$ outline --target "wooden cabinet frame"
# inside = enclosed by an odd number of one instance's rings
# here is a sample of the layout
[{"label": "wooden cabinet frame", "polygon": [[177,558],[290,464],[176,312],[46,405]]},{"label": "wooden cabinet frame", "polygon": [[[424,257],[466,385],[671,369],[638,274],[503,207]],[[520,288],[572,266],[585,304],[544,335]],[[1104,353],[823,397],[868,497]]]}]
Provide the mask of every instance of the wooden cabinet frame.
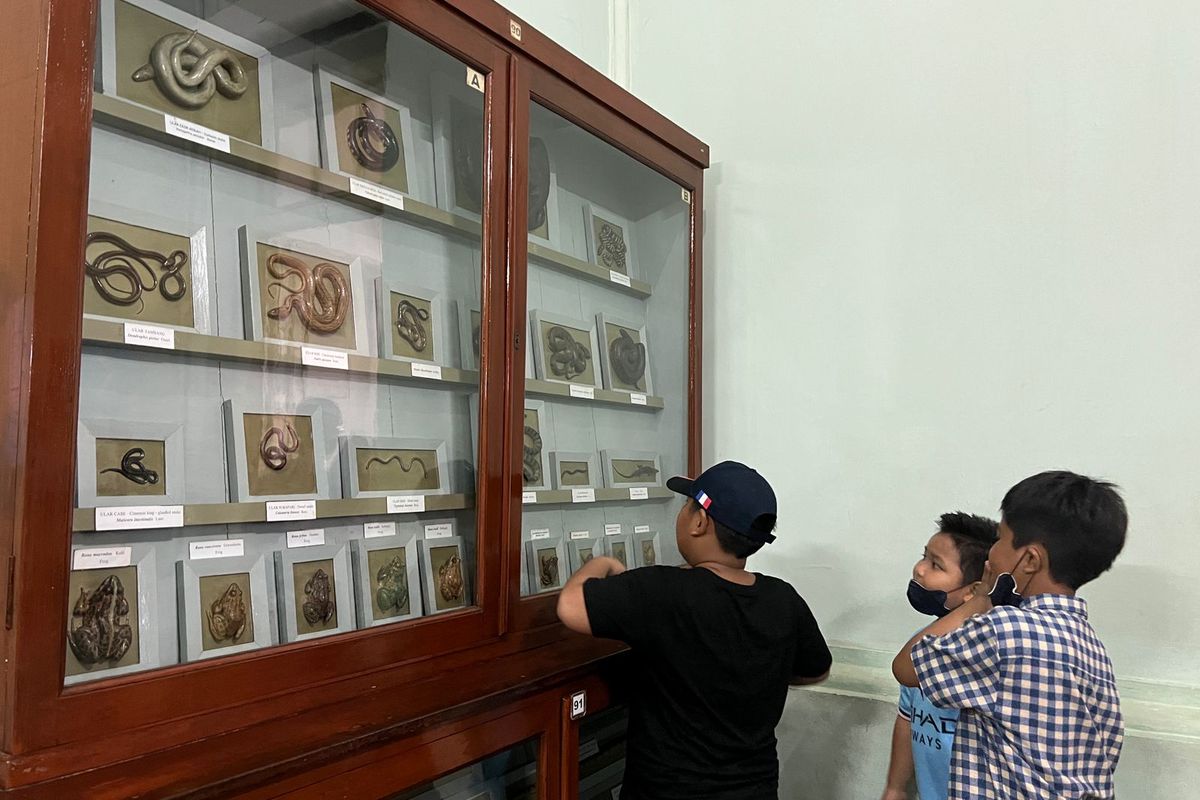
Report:
[{"label": "wooden cabinet frame", "polygon": [[[526,160],[530,97],[602,137],[692,191],[688,399],[688,465],[697,471],[700,451],[701,216],[706,147],[523,23],[521,41],[511,38],[508,11],[487,0],[365,0],[364,4],[488,74],[483,272],[484,304],[476,520],[478,541],[477,608],[461,613],[142,674],[62,688],[65,643],[60,624],[68,579],[82,325],[81,296],[65,288],[77,286],[87,217],[96,3],[81,0],[30,0],[8,7],[0,51],[0,102],[7,109],[0,195],[0,377],[0,554],[6,596],[0,669],[0,790],[24,797],[125,797],[135,793],[177,794],[293,773],[296,758],[308,765],[370,750],[384,741],[408,742],[413,733],[466,715],[490,718],[551,685],[587,679],[618,647],[569,635],[554,621],[554,595],[520,599],[520,517],[520,417],[524,394]],[[543,732],[562,728],[539,717]]]}]

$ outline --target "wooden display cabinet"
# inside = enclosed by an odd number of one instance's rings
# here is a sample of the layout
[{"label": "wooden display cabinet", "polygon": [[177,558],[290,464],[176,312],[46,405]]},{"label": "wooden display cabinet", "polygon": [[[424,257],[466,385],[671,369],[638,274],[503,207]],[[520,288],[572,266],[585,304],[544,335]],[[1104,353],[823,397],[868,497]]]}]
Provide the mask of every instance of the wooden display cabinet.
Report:
[{"label": "wooden display cabinet", "polygon": [[[624,664],[620,646],[568,634],[554,619],[555,592],[526,592],[524,529],[558,515],[565,535],[596,520],[649,518],[664,532],[674,509],[660,484],[636,495],[595,482],[584,506],[569,486],[526,492],[525,396],[552,407],[558,449],[584,436],[597,450],[638,443],[603,441],[623,429],[661,442],[664,470],[692,472],[700,468],[701,214],[707,147],[489,0],[374,0],[302,4],[250,0],[226,5],[194,27],[184,11],[204,4],[131,0],[135,12],[167,5],[212,46],[243,41],[269,79],[260,85],[261,142],[231,136],[215,148],[171,133],[174,116],[100,78],[104,58],[125,67],[109,27],[125,0],[32,0],[7,8],[0,86],[7,130],[0,204],[0,323],[8,345],[1,353],[0,552],[5,562],[0,793],[17,797],[390,797],[523,741],[537,740],[537,796],[573,797],[578,736],[569,698],[586,689],[591,710],[607,706]],[[393,406],[427,409],[411,427],[444,425],[448,458],[438,488],[414,506],[382,497],[321,495],[301,528],[321,529],[337,544],[362,539],[366,524],[410,526],[430,549],[438,545],[430,528],[451,520],[466,544],[462,566],[471,592],[463,607],[397,622],[194,661],[174,655],[185,621],[171,587],[193,541],[236,541],[269,566],[272,548],[293,545],[266,503],[230,496],[219,404],[231,398],[285,396],[307,414],[315,403],[326,416],[329,442],[365,419],[390,436],[405,418]],[[339,370],[312,366],[304,342],[257,340],[247,331],[236,230],[265,222],[300,231],[337,249],[376,236],[376,270],[445,258],[442,293],[463,292],[461,309],[480,306],[478,365],[445,346],[439,364],[381,357],[371,334],[396,322],[373,314]],[[80,284],[89,219],[135,203],[128,181],[185,189],[144,200],[144,214],[169,218],[190,202],[204,219],[213,289],[210,324],[174,327],[173,353],[130,339],[131,316],[86,314]],[[84,502],[77,486],[78,420],[172,402],[186,406],[188,491],[174,529],[99,531],[101,501]],[[412,100],[407,190],[390,194],[333,168],[321,145],[307,59],[333,62]],[[638,310],[659,335],[643,342],[641,369],[658,369],[653,393],[605,388],[597,352],[589,353],[596,387],[590,392],[528,366],[529,311],[566,303],[587,325],[598,311]],[[440,94],[419,70],[454,73],[484,81],[477,102],[481,214],[445,203],[449,162],[436,145]],[[131,590],[132,624],[90,589],[97,611],[72,615],[79,597],[69,591],[76,558],[92,544],[153,543],[157,601]],[[68,629],[140,631],[145,670],[69,675]],[[559,219],[529,235],[530,130],[550,144]],[[618,263],[599,257],[577,209],[594,205],[626,222]],[[314,444],[313,461],[338,485],[337,458]],[[285,609],[272,587],[268,603],[272,637]],[[157,622],[145,628],[136,611],[153,601]],[[438,330],[453,342],[457,330],[447,316]]]}]

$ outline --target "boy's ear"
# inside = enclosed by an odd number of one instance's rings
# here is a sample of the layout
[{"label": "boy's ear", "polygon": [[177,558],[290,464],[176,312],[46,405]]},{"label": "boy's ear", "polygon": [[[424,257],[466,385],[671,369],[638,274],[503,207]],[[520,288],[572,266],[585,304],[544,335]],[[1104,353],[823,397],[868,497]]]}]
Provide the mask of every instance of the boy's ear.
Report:
[{"label": "boy's ear", "polygon": [[698,537],[704,535],[708,529],[709,517],[706,511],[702,508],[697,508],[694,513],[690,521],[689,534],[694,537]]},{"label": "boy's ear", "polygon": [[1031,575],[1041,571],[1044,567],[1048,569],[1049,565],[1049,557],[1045,550],[1040,546],[1034,545],[1027,551],[1029,555],[1024,559],[1018,571],[1022,574],[1027,575]]}]

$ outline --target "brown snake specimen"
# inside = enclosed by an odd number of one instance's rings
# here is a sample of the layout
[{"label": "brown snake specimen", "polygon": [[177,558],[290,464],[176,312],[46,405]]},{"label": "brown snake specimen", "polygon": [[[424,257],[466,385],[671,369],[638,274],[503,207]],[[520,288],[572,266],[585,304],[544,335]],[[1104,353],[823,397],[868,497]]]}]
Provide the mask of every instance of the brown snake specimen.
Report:
[{"label": "brown snake specimen", "polygon": [[273,471],[279,471],[285,468],[288,460],[288,455],[297,451],[300,445],[299,436],[289,422],[284,429],[274,425],[266,431],[260,441],[259,453],[264,464]]},{"label": "brown snake specimen", "polygon": [[415,352],[422,352],[426,349],[428,342],[428,334],[422,322],[427,321],[430,315],[428,310],[418,307],[407,299],[399,300],[397,308],[395,326],[400,337],[409,343]]},{"label": "brown snake specimen", "polygon": [[[316,333],[331,334],[340,329],[346,318],[350,303],[350,290],[345,276],[336,265],[326,262],[319,262],[310,269],[299,259],[277,251],[268,258],[267,270],[276,280],[266,287],[272,298],[276,297],[276,288],[283,289],[287,294],[277,307],[268,310],[267,315],[272,319],[282,321],[288,319],[292,312],[296,312],[305,328]],[[300,285],[294,289],[284,282],[298,277]]]},{"label": "brown snake specimen", "polygon": [[[158,290],[161,296],[169,302],[179,301],[186,294],[187,284],[182,271],[188,260],[188,255],[179,249],[168,254],[136,247],[115,234],[102,231],[88,233],[85,246],[84,275],[90,279],[97,294],[107,302],[120,306],[131,306],[137,303],[144,303],[143,293]],[[98,244],[108,244],[116,249],[106,249],[90,260],[85,256],[89,249]]]}]

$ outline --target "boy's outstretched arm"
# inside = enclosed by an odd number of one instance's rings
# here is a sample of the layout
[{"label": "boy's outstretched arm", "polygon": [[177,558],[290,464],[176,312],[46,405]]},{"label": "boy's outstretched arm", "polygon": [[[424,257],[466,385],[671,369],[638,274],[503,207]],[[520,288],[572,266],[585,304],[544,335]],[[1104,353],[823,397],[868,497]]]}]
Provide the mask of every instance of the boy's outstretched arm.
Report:
[{"label": "boy's outstretched arm", "polygon": [[892,663],[892,671],[898,682],[904,686],[918,687],[917,673],[913,664],[911,653],[913,646],[925,636],[940,636],[951,632],[959,628],[971,617],[985,613],[992,608],[991,599],[981,586],[982,580],[966,601],[945,616],[937,620],[911,638],[898,653]]},{"label": "boy's outstretched arm", "polygon": [[557,614],[561,622],[572,630],[583,634],[592,635],[592,630],[584,598],[583,585],[589,579],[604,578],[624,572],[625,568],[617,558],[598,556],[585,563],[568,581],[560,592],[557,604]]}]

